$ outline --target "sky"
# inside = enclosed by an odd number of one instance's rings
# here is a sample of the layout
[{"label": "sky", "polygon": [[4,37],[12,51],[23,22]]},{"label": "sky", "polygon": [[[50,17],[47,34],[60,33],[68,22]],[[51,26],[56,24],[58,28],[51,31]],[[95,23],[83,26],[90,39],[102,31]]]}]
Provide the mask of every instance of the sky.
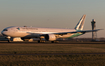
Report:
[{"label": "sky", "polygon": [[[92,19],[95,19],[96,23],[96,29],[104,29],[105,25],[104,18],[105,20],[105,0],[0,0],[0,31],[1,31],[5,28],[11,26],[27,26],[40,27],[57,28],[65,28],[70,29],[68,28],[74,29],[74,28],[82,16],[82,15],[86,14],[86,18],[84,26],[84,30],[91,30],[91,23]],[[105,39],[104,33],[105,35],[105,30],[102,30],[97,32],[97,37],[102,38],[100,37],[104,37]],[[92,33],[88,33],[86,34],[79,37],[91,37]]]}]

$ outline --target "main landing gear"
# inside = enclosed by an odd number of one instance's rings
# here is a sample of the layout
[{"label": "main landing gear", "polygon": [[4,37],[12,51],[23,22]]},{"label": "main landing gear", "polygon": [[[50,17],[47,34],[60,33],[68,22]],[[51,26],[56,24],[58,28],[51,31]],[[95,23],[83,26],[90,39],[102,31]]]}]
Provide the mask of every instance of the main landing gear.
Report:
[{"label": "main landing gear", "polygon": [[44,43],[46,42],[42,40],[38,40],[38,43]]},{"label": "main landing gear", "polygon": [[[44,43],[46,42],[42,40],[38,40],[38,43]],[[58,43],[60,41],[51,41],[51,43]]]},{"label": "main landing gear", "polygon": [[51,41],[51,43],[58,43],[60,41]]}]

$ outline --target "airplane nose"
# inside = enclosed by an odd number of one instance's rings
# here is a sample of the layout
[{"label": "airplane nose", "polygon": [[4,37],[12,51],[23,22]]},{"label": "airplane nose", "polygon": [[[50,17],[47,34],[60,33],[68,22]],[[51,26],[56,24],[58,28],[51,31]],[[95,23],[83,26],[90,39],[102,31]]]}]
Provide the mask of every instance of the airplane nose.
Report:
[{"label": "airplane nose", "polygon": [[3,31],[1,33],[3,36]]},{"label": "airplane nose", "polygon": [[3,31],[0,33],[4,36],[6,36],[5,32]]}]

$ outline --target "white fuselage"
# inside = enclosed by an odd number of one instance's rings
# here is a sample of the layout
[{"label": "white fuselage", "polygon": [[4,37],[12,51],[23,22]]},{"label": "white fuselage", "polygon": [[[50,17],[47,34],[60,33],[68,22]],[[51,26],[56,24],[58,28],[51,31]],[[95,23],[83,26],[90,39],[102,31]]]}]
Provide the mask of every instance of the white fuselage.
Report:
[{"label": "white fuselage", "polygon": [[[4,29],[1,33],[6,36],[15,37],[29,37],[33,38],[33,37],[37,38],[40,37],[41,34],[51,34],[56,33],[69,32],[77,31],[74,29],[63,29],[49,28],[44,28],[30,27],[8,27]],[[59,38],[64,38],[69,37],[73,34],[65,34],[67,35],[59,36]]]}]

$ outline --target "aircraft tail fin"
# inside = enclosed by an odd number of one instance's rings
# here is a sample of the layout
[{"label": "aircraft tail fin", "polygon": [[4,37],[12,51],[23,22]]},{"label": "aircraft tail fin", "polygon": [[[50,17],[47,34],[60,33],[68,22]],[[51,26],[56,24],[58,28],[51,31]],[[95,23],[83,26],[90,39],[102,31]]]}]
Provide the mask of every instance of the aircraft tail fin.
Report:
[{"label": "aircraft tail fin", "polygon": [[77,30],[83,30],[85,19],[86,15],[83,15],[82,17],[77,24],[74,29]]}]

